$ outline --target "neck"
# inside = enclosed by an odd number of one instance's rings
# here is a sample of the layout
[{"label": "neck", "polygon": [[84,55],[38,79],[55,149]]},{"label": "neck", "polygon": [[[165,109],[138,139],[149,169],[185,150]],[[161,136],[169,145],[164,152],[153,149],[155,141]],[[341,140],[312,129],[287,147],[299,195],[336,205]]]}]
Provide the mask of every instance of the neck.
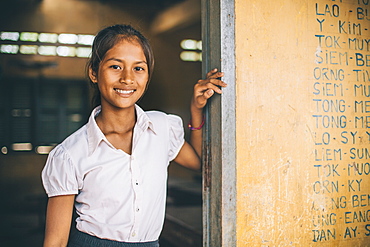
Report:
[{"label": "neck", "polygon": [[136,112],[134,106],[126,109],[122,109],[105,107],[102,105],[101,111],[96,118],[97,124],[104,134],[114,133],[123,134],[132,131],[135,125],[136,121]]}]

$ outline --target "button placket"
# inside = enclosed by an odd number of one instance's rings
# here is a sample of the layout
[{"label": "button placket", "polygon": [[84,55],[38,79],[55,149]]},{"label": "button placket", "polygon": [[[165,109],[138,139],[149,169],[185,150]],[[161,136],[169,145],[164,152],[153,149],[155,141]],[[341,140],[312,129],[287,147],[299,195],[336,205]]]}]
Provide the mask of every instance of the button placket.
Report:
[{"label": "button placket", "polygon": [[137,164],[136,160],[133,154],[132,154],[130,160],[131,158],[130,167],[131,165],[132,177],[132,187],[135,195],[134,200],[134,222],[131,234],[131,236],[133,240],[137,240],[140,226],[141,219],[140,215],[141,195],[141,186],[139,186],[140,170],[140,169]]}]

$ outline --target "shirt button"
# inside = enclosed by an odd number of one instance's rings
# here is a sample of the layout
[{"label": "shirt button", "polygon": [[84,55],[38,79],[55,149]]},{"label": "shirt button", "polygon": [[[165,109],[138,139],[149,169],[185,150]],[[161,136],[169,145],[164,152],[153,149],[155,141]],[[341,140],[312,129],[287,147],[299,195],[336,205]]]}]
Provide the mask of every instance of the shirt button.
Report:
[{"label": "shirt button", "polygon": [[136,212],[139,212],[139,208],[136,208]]},{"label": "shirt button", "polygon": [[135,237],[136,235],[135,230],[132,234],[132,237]]}]

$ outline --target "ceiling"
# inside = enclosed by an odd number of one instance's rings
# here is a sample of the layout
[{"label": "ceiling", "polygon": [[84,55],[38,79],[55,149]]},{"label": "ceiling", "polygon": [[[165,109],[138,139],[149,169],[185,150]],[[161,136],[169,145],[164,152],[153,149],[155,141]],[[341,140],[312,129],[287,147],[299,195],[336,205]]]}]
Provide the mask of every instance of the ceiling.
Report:
[{"label": "ceiling", "polygon": [[[76,1],[95,2],[108,3],[112,3],[120,5],[131,5],[138,6],[140,5],[146,8],[150,8],[154,11],[158,11],[172,6],[176,4],[187,0],[132,0],[63,0],[66,1]],[[21,5],[31,5],[39,3],[45,0],[12,0],[10,1],[3,1],[2,5],[8,6]]]},{"label": "ceiling", "polygon": [[[191,25],[200,21],[201,10],[200,9],[200,0],[125,0],[62,0],[66,1],[98,2],[102,4],[116,5],[120,8],[128,8],[143,16],[152,23],[152,32],[158,34],[168,32]],[[1,3],[4,10],[8,9],[7,13],[20,11],[25,12],[31,8],[34,7],[44,1],[56,1],[54,0],[12,0]]]}]

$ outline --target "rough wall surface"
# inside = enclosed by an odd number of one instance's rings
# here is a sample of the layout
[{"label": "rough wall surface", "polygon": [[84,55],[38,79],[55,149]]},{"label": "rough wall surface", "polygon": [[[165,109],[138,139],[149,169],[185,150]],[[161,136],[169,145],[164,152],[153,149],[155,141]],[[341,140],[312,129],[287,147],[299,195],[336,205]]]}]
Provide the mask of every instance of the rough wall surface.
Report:
[{"label": "rough wall surface", "polygon": [[370,100],[370,55],[369,51],[370,29],[370,2],[366,0],[342,0],[268,1],[236,0],[236,53],[237,101],[236,105],[237,135],[237,246],[368,246],[370,239],[370,163],[370,130]]}]

